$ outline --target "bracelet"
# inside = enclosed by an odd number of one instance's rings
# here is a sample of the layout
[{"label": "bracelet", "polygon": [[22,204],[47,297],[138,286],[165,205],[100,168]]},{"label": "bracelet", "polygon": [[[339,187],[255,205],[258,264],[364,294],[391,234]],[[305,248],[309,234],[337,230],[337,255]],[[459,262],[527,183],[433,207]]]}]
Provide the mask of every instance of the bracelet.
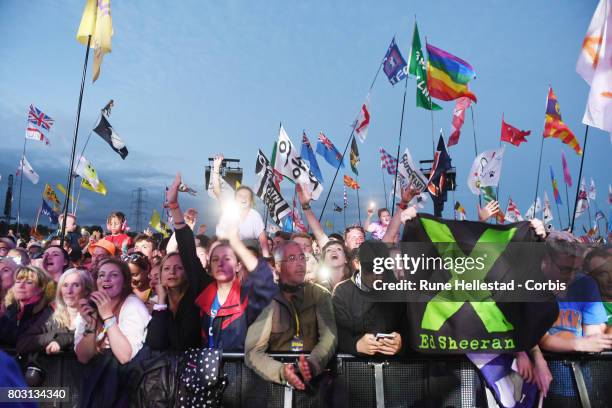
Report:
[{"label": "bracelet", "polygon": [[304,204],[302,204],[302,207],[301,205],[303,211],[306,211],[311,209],[311,205],[308,203]]},{"label": "bracelet", "polygon": [[94,333],[94,329],[88,328],[86,328],[83,334],[83,336],[87,336],[89,334]]},{"label": "bracelet", "polygon": [[163,311],[167,310],[168,306],[167,304],[154,304],[153,306],[153,310],[156,311]]},{"label": "bracelet", "polygon": [[396,206],[402,210],[404,210],[408,208],[408,203],[400,202],[401,203],[397,203]]},{"label": "bracelet", "polygon": [[109,321],[104,321],[104,329],[102,330],[106,331],[112,327],[112,326],[116,325],[117,321],[116,317],[114,316],[107,320]]},{"label": "bracelet", "polygon": [[167,202],[169,203],[164,203],[163,207],[165,208],[172,209],[177,209],[179,206],[178,202],[173,202],[171,203]]},{"label": "bracelet", "polygon": [[104,319],[103,318],[103,322],[107,322],[106,321],[115,317],[116,316],[112,315],[111,316]]},{"label": "bracelet", "polygon": [[186,223],[183,221],[177,221],[175,222],[174,223],[175,226],[185,225]]}]

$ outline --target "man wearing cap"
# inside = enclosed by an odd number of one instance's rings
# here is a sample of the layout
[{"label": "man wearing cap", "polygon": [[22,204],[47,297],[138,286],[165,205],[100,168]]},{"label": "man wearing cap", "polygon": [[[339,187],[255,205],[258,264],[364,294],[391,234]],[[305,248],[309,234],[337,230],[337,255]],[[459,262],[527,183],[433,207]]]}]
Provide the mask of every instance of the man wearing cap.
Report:
[{"label": "man wearing cap", "polygon": [[91,256],[91,263],[89,269],[91,272],[97,268],[98,263],[105,259],[107,259],[115,256],[116,249],[114,245],[111,241],[101,239],[96,242],[89,245],[88,251]]}]

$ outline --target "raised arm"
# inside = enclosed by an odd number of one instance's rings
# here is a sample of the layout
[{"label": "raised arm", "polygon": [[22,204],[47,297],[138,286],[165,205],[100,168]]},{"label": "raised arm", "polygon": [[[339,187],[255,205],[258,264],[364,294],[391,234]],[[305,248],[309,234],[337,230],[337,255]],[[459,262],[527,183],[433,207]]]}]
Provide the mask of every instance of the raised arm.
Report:
[{"label": "raised arm", "polygon": [[175,179],[166,192],[166,205],[169,209],[173,219],[179,254],[187,277],[196,294],[205,286],[213,280],[205,271],[196,254],[195,241],[192,230],[186,224],[183,213],[178,202],[178,188],[181,183],[181,176],[178,172]]},{"label": "raised arm", "polygon": [[367,212],[367,216],[363,227],[365,231],[372,232],[369,229],[371,222],[372,217],[374,212],[374,208],[372,206],[368,206]]},{"label": "raised arm", "polygon": [[418,190],[411,186],[410,188],[402,189],[401,194],[401,200],[398,206],[401,210],[395,212],[383,237],[381,242],[390,243],[395,243],[402,224],[406,222],[406,221],[415,217],[417,212],[415,206],[407,207],[409,202],[417,195],[420,194]]},{"label": "raised arm", "polygon": [[220,174],[220,170],[223,159],[224,158],[222,154],[219,154],[214,157],[212,169],[211,174],[211,181],[213,189],[213,193],[217,199],[217,200],[221,200],[222,195],[221,189]]},{"label": "raised arm", "polygon": [[329,241],[329,237],[325,233],[319,221],[313,212],[310,206],[310,202],[312,201],[311,193],[307,189],[303,188],[301,184],[297,184],[296,187],[297,195],[302,207],[303,213],[309,226],[311,229],[320,248],[323,248],[328,241]]}]

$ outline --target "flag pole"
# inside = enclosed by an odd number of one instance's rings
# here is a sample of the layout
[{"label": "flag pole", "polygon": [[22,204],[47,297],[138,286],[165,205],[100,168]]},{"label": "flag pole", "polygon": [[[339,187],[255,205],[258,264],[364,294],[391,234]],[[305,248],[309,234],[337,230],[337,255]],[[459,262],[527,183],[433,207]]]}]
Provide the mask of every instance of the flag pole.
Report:
[{"label": "flag pole", "polygon": [[39,207],[36,218],[34,226],[34,231],[37,231],[37,228],[41,211],[42,209],[42,203]]},{"label": "flag pole", "polygon": [[[573,233],[575,222],[577,206],[579,193],[584,161],[586,150],[587,139],[588,137],[589,125],[586,125],[583,147],[582,156],[580,166],[578,179],[576,184],[577,184],[575,199],[573,212],[572,216],[570,229],[570,233]],[[568,205],[569,207],[569,202]]]},{"label": "flag pole", "polygon": [[399,163],[400,149],[402,136],[404,115],[405,109],[405,103],[407,91],[407,85],[408,81],[405,77],[405,85],[403,99],[400,127],[398,142],[396,160],[397,164],[394,179],[394,183],[392,204],[391,213],[393,217],[395,207],[396,195],[397,181],[399,169]]},{"label": "flag pole", "polygon": [[346,215],[347,207],[343,208],[343,215],[344,227],[346,231]]},{"label": "flag pole", "polygon": [[[348,140],[343,152],[340,162],[337,167],[334,177],[330,186],[322,209],[318,220],[321,222],[327,204],[338,174],[339,172],[340,166],[344,159],[347,150],[349,146],[354,135],[356,125],[356,121],[358,120],[360,112],[359,112],[355,119],[355,123],[352,127]],[[385,56],[381,61],[374,77],[371,83],[367,95],[371,92],[381,69],[385,60]]]},{"label": "flag pole", "polygon": [[384,170],[381,165],[381,174],[383,182],[384,193],[385,201],[385,208],[389,209],[388,208],[388,200],[386,186],[386,182],[384,172]]},{"label": "flag pole", "polygon": [[362,225],[361,218],[361,214],[360,199],[359,192],[360,188],[358,187],[356,190],[357,197],[358,215],[359,224],[360,226]]},{"label": "flag pole", "polygon": [[[23,179],[24,167],[26,147],[27,137],[26,139],[24,135],[24,142],[22,154],[22,158],[20,161],[20,173],[19,196],[18,200],[17,219],[17,225],[16,232],[19,237],[20,233],[19,235],[20,221],[20,211],[21,203],[22,189]],[[9,219],[9,223],[10,225],[10,221]]]},{"label": "flag pole", "polygon": [[84,60],[82,77],[78,101],[74,132],[68,176],[67,187],[67,193],[64,202],[63,215],[60,238],[60,246],[63,246],[65,238],[65,234],[66,220],[68,212],[68,207],[71,191],[73,172],[77,141],[83,95],[86,76],[90,45],[91,43],[91,35],[89,35],[86,47],[86,51]]},{"label": "flag pole", "polygon": [[568,219],[568,228],[570,227],[571,221],[570,210],[569,205],[570,205],[568,193],[568,186],[564,179],[565,191],[566,199],[566,203]]},{"label": "flag pole", "polygon": [[[539,157],[537,177],[536,184],[535,195],[533,205],[534,210],[533,214],[533,218],[535,219],[537,210],[536,206],[537,198],[537,194],[539,187],[540,172],[541,168],[541,164],[543,149],[544,138],[544,134],[543,134],[541,139],[541,145]],[[550,92],[551,87],[549,83],[549,91],[547,94],[545,108],[546,110],[548,106],[548,96]],[[544,128],[545,130],[546,120],[546,114],[545,116],[544,124]]]},{"label": "flag pole", "polygon": [[82,183],[83,182],[79,183],[79,189],[77,194],[76,201],[72,200],[73,204],[73,213],[76,217],[77,208],[78,210],[78,205],[80,200],[80,196],[82,189]]},{"label": "flag pole", "polygon": [[[479,156],[478,155],[476,136],[475,123],[472,104],[470,104],[471,117],[473,129],[473,137],[475,153],[475,157]],[[482,200],[481,195],[479,192],[478,199],[479,205],[481,208],[482,204]]]}]

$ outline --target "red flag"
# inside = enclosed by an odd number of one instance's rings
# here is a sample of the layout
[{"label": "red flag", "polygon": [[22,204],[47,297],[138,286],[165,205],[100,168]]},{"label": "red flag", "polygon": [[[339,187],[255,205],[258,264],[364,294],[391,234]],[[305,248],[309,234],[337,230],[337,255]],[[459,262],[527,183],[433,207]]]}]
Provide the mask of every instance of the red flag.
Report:
[{"label": "red flag", "polygon": [[523,142],[527,142],[526,136],[530,135],[531,131],[524,131],[517,128],[509,124],[504,121],[502,116],[501,136],[501,140],[512,144],[518,146]]},{"label": "red flag", "polygon": [[453,116],[451,128],[451,133],[446,147],[450,147],[458,143],[460,135],[461,128],[464,122],[465,112],[472,102],[470,98],[466,97],[458,98],[453,112]]},{"label": "red flag", "polygon": [[360,187],[359,185],[354,179],[347,175],[344,175],[344,184],[348,187],[355,190],[359,189]]}]

